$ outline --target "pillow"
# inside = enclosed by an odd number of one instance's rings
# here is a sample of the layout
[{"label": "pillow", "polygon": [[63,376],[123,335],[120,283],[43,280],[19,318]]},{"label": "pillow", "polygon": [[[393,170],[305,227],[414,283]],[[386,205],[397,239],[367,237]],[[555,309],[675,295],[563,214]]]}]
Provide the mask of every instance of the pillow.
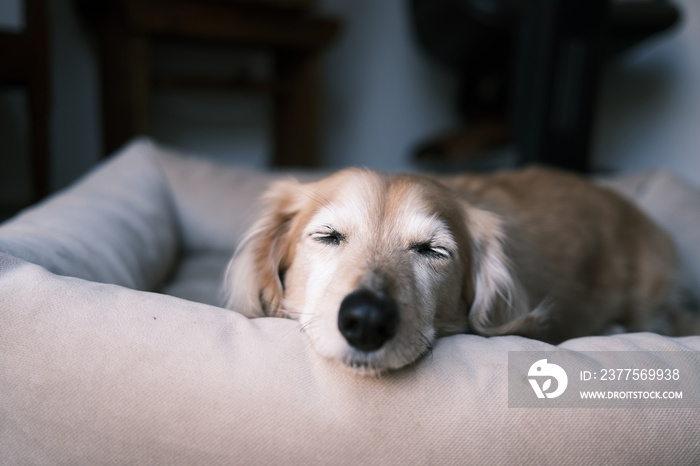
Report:
[{"label": "pillow", "polygon": [[156,289],[165,281],[174,264],[179,246],[178,235],[169,192],[159,165],[152,155],[153,144],[146,139],[134,141],[113,157],[100,165],[72,187],[27,210],[0,226],[0,251],[40,264],[56,274],[78,277],[98,282],[118,284],[136,289]]}]

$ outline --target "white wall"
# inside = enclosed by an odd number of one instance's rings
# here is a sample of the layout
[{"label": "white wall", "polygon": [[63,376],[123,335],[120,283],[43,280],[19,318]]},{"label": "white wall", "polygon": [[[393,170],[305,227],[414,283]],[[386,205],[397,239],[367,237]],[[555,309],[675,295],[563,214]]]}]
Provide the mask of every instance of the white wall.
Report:
[{"label": "white wall", "polygon": [[683,23],[677,31],[641,46],[615,62],[605,75],[601,96],[595,146],[595,164],[601,168],[609,168],[626,171],[664,167],[700,186],[700,0],[673,0],[683,11]]},{"label": "white wall", "polygon": [[323,10],[346,21],[342,37],[328,52],[325,65],[325,80],[326,104],[324,110],[324,122],[327,132],[323,146],[327,163],[332,166],[364,165],[390,171],[410,169],[409,151],[421,140],[457,125],[454,99],[456,84],[454,78],[436,67],[420,51],[410,29],[408,3],[404,0],[323,0]]}]

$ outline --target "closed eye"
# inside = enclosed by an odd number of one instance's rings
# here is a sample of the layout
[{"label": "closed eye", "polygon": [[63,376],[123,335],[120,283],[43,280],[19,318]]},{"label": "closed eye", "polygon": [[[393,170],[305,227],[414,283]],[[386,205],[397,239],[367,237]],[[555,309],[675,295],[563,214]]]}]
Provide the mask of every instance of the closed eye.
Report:
[{"label": "closed eye", "polygon": [[341,233],[330,227],[327,227],[322,230],[315,232],[310,235],[312,239],[320,243],[328,245],[336,246],[340,245],[341,242],[345,241],[345,236]]},{"label": "closed eye", "polygon": [[420,243],[415,243],[410,246],[410,250],[411,250],[422,256],[429,258],[438,259],[448,259],[452,257],[452,254],[450,250],[442,246],[436,245],[430,242],[422,242]]}]

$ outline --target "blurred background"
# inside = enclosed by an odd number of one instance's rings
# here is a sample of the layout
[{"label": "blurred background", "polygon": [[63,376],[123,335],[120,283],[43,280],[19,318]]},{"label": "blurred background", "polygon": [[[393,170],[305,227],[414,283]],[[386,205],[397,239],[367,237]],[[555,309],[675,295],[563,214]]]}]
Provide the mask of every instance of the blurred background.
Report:
[{"label": "blurred background", "polygon": [[168,146],[225,163],[261,168],[299,166],[333,168],[357,164],[387,171],[491,170],[535,162],[561,166],[585,172],[623,172],[663,167],[700,186],[700,0],[267,0],[92,0],[0,0],[0,209],[5,215],[73,182],[132,135],[145,133]]}]

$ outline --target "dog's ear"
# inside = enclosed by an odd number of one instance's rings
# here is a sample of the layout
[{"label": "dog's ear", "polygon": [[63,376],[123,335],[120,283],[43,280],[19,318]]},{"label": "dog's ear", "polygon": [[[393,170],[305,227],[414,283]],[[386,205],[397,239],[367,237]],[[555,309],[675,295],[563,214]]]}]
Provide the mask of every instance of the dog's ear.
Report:
[{"label": "dog's ear", "polygon": [[466,207],[467,229],[472,239],[472,250],[471,271],[466,278],[470,282],[468,288],[472,294],[472,302],[469,312],[469,325],[478,334],[489,336],[509,334],[524,334],[539,324],[542,312],[540,308],[532,309],[526,292],[508,255],[506,226],[499,216],[491,212],[470,205]]},{"label": "dog's ear", "polygon": [[274,183],[261,198],[261,212],[257,220],[244,236],[228,266],[225,281],[227,297],[227,307],[249,317],[275,316],[280,317],[284,316],[281,307],[284,289],[283,277],[293,258],[294,246],[291,236],[294,221],[303,206],[303,199],[300,195],[300,183],[295,180],[286,180]]}]

